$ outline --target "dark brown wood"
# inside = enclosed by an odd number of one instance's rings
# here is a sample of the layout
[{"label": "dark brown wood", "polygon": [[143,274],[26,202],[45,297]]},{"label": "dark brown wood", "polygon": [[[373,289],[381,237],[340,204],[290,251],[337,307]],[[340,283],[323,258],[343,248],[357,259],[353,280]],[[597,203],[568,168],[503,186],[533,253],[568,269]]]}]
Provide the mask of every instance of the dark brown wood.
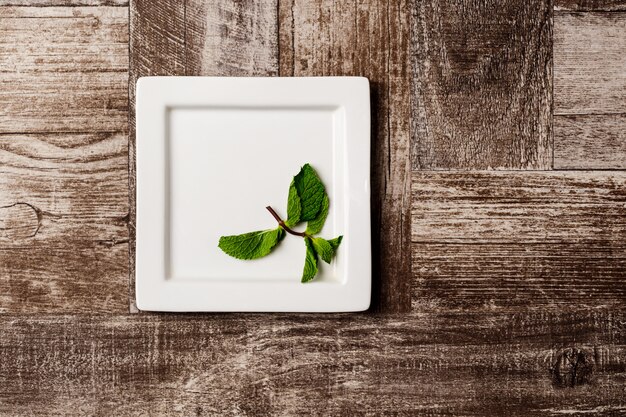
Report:
[{"label": "dark brown wood", "polygon": [[[574,415],[617,415],[626,409],[623,392],[626,373],[626,316],[623,311],[584,311],[578,313],[476,314],[444,315],[426,312],[418,315],[384,316],[350,315],[240,315],[186,316],[176,315],[0,317],[0,414],[9,416],[38,415],[225,415],[310,415],[343,416],[378,415],[412,416],[469,415],[483,416]],[[580,361],[580,373],[570,365],[572,360]]]},{"label": "dark brown wood", "polygon": [[466,243],[415,243],[413,250],[413,261],[415,277],[414,307],[420,310],[455,311],[565,311],[586,308],[623,308],[626,298],[626,244],[618,242],[568,243],[568,244],[470,242]]},{"label": "dark brown wood", "polygon": [[0,11],[0,53],[2,96],[0,103],[0,271],[0,311],[7,313],[94,312],[120,312],[125,310],[128,268],[126,219],[128,211],[127,138],[127,118],[128,14],[124,7],[17,7],[1,6]]},{"label": "dark brown wood", "polygon": [[606,172],[537,172],[413,173],[413,268],[415,276],[413,305],[420,310],[435,308],[439,311],[505,311],[550,310],[563,311],[584,308],[622,308],[626,301],[626,243],[623,238],[626,234],[626,173]]},{"label": "dark brown wood", "polygon": [[555,11],[626,11],[626,1],[622,0],[554,0]]},{"label": "dark brown wood", "polygon": [[372,100],[372,214],[374,285],[373,308],[380,311],[394,312],[409,311],[411,303],[410,242],[410,202],[408,198],[410,185],[409,134],[410,102],[409,91],[409,1],[371,0],[361,2],[321,0],[312,1],[295,0],[279,2],[280,76],[321,76],[338,75],[365,76],[370,80]]},{"label": "dark brown wood", "polygon": [[513,0],[493,2],[427,0],[416,2],[413,8],[412,41],[412,81],[413,87],[411,156],[413,169],[550,169],[552,165],[552,139],[551,126],[552,84],[552,2],[548,0],[517,1]]},{"label": "dark brown wood", "polygon": [[626,113],[622,114],[611,114],[567,115],[555,116],[554,121],[554,169],[626,169]]}]

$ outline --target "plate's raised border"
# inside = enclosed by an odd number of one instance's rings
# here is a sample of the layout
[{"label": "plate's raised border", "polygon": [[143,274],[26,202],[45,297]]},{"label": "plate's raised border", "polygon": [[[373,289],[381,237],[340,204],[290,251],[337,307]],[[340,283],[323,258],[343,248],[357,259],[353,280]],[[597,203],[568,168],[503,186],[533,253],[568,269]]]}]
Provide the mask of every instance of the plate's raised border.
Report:
[{"label": "plate's raised border", "polygon": [[[371,243],[370,220],[370,111],[369,82],[363,77],[250,78],[222,77],[143,77],[137,83],[136,129],[137,147],[136,292],[138,309],[153,311],[249,311],[272,312],[334,312],[363,311],[369,307],[371,296]],[[257,282],[213,281],[181,282],[167,279],[164,259],[166,240],[166,212],[167,190],[165,184],[169,156],[166,149],[167,127],[165,120],[167,109],[175,106],[196,107],[224,106],[229,107],[281,107],[326,106],[341,107],[344,115],[345,185],[350,200],[346,206],[344,231],[350,238],[350,244],[345,247],[346,274],[342,283],[315,282],[305,285],[294,282],[261,283]]]}]

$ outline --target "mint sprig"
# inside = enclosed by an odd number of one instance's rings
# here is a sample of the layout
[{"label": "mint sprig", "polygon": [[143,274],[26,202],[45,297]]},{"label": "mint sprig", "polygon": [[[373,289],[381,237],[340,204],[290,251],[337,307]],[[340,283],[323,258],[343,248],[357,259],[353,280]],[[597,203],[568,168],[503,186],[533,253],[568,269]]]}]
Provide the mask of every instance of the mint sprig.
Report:
[{"label": "mint sprig", "polygon": [[274,247],[284,238],[285,233],[281,227],[270,230],[258,231],[232,236],[227,236],[221,237],[218,246],[226,253],[236,258],[245,260],[256,259],[263,257],[269,254]]},{"label": "mint sprig", "polygon": [[[252,232],[239,235],[225,236],[220,237],[218,246],[227,254],[238,259],[257,259],[268,255],[280,242],[284,237],[286,232],[292,235],[302,237],[306,247],[306,254],[301,282],[305,283],[314,279],[318,272],[318,256],[329,265],[343,238],[342,236],[329,240],[313,236],[321,232],[328,215],[330,203],[324,186],[316,172],[309,164],[305,164],[294,178],[290,184],[287,204],[287,220],[283,221],[272,207],[266,207],[278,223],[278,228],[268,230]],[[302,222],[307,222],[306,232],[297,232],[291,228]]]}]

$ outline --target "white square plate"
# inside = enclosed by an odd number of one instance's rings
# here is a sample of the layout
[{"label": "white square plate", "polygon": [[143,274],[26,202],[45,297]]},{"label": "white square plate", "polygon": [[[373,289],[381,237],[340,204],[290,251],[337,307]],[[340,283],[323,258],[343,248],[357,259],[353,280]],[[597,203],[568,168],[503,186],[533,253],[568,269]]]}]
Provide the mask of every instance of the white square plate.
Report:
[{"label": "white square plate", "polygon": [[[370,179],[370,105],[368,80],[359,77],[281,78],[170,77],[145,77],[138,80],[136,97],[137,193],[136,243],[136,293],[138,309],[158,311],[273,311],[316,312],[360,311],[369,308],[371,290]],[[330,213],[320,236],[329,239],[343,234],[343,240],[331,265],[319,262],[320,272],[315,280],[305,284],[300,283],[305,257],[303,238],[289,235],[265,258],[247,261],[231,258],[218,248],[219,237],[278,227],[265,207],[270,205],[285,219],[289,184],[304,163],[312,164],[326,186],[330,201]]]}]

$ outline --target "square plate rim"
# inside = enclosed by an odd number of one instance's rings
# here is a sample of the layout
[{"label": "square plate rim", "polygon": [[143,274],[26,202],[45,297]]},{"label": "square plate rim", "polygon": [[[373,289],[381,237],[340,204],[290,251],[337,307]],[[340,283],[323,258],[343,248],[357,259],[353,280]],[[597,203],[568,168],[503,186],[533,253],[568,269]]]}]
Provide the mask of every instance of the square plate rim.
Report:
[{"label": "square plate rim", "polygon": [[[136,232],[135,271],[136,301],[138,309],[149,311],[202,312],[338,312],[361,311],[369,308],[371,296],[371,249],[369,172],[370,168],[370,110],[369,81],[364,77],[238,77],[150,76],[137,79],[136,106]],[[358,161],[352,161],[346,171],[355,171],[348,189],[351,196],[347,218],[360,222],[359,240],[346,258],[347,277],[344,283],[268,283],[238,282],[226,284],[202,281],[192,283],[167,280],[164,269],[149,263],[144,240],[150,238],[164,241],[166,224],[163,214],[163,207],[145,204],[145,200],[165,202],[164,190],[148,180],[160,168],[153,162],[161,159],[164,165],[167,157],[163,146],[154,146],[156,135],[158,143],[166,143],[165,122],[159,129],[159,123],[146,123],[158,113],[173,107],[242,106],[248,107],[295,106],[342,106],[346,113],[346,142],[349,142],[346,157],[358,152]],[[184,295],[193,293],[196,287],[222,294],[237,290],[238,299],[221,301],[213,295],[211,299],[197,297],[185,298]],[[259,300],[252,297],[260,291],[278,293],[282,290],[291,292],[292,297]],[[151,160],[144,160],[147,137],[150,138]],[[210,90],[211,95],[193,94],[199,90]],[[352,188],[358,180],[360,186]],[[152,213],[147,212],[146,207],[150,207]],[[151,230],[147,238],[145,230]]]}]

